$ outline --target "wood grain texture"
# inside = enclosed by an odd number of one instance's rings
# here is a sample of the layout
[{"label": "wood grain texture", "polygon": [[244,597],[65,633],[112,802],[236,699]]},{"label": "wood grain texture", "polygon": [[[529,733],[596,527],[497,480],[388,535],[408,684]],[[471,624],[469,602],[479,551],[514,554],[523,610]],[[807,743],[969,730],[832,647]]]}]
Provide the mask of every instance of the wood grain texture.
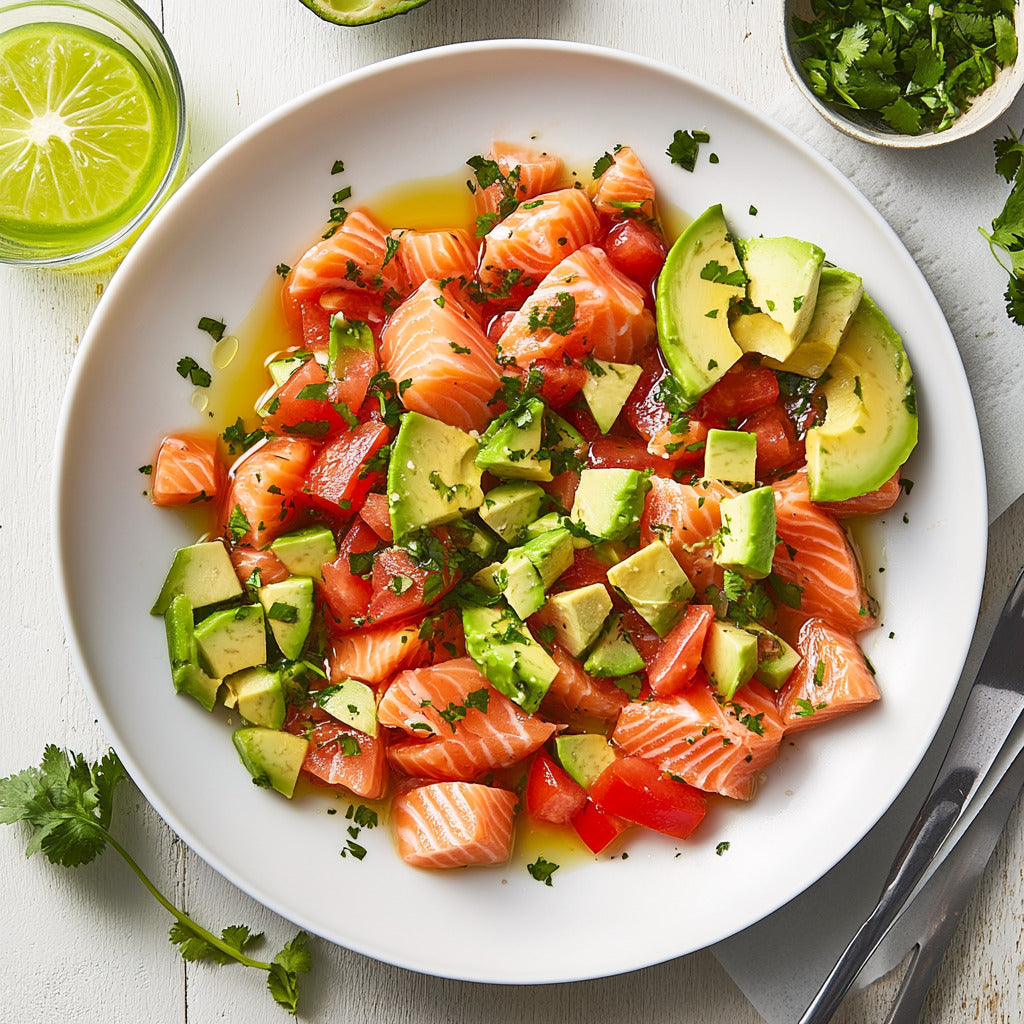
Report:
[{"label": "wood grain texture", "polygon": [[[192,169],[248,124],[304,91],[369,62],[422,48],[471,39],[540,36],[611,46],[672,63],[767,110],[787,84],[777,53],[775,2],[761,0],[435,0],[408,16],[358,30],[324,25],[295,0],[145,0],[178,57],[190,106]],[[3,681],[0,687],[0,775],[37,762],[45,742],[56,742],[96,757],[107,745],[68,657],[54,591],[48,518],[53,439],[64,386],[78,343],[108,275],[59,275],[2,269],[0,273],[2,416],[0,533]],[[7,827],[0,834],[0,1021],[20,1024],[139,1022],[166,1024],[283,1021],[256,974],[233,967],[185,966],[165,940],[168,919],[112,853],[72,873],[23,857],[23,834]],[[757,1024],[758,1016],[708,952],[619,978],[548,987],[493,987],[426,978],[315,940],[315,970],[304,992],[304,1020],[417,1024],[648,1022],[654,1024]],[[1001,1023],[1021,1020],[1021,818],[1017,811],[951,949],[924,1019],[931,1024]],[[116,830],[157,884],[211,927],[243,921],[267,933],[266,948],[278,948],[295,929],[230,885],[178,841],[129,785],[120,794]],[[993,528],[987,599],[1000,602],[1024,556],[1024,503],[1018,502]],[[838,1018],[844,1024],[880,1021],[899,981],[891,977],[851,999]],[[665,112],[668,127],[675,127],[678,112]]]}]

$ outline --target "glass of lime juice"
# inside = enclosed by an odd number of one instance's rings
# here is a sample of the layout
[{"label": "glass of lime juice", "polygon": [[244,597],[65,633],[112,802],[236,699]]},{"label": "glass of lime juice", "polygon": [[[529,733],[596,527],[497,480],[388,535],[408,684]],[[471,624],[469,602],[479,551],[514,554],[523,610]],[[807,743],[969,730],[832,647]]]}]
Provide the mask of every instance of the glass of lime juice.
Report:
[{"label": "glass of lime juice", "polygon": [[142,9],[129,0],[0,0],[0,263],[84,269],[117,261],[185,175],[187,127],[182,83],[175,61],[161,33]]}]

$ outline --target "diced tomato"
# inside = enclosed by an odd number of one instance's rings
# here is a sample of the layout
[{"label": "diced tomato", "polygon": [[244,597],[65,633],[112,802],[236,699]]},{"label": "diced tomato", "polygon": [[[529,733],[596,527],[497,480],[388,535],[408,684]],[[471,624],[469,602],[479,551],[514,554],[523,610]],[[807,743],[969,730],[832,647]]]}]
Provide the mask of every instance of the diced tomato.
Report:
[{"label": "diced tomato", "polygon": [[622,622],[623,630],[648,665],[661,647],[662,642],[657,633],[643,617],[634,608],[627,608],[623,615]]},{"label": "diced tomato", "polygon": [[307,299],[298,304],[302,338],[304,346],[315,352],[326,351],[329,343],[330,323],[330,313],[324,309],[317,301]]},{"label": "diced tomato", "polygon": [[539,394],[548,407],[558,410],[564,408],[581,390],[587,378],[587,372],[581,365],[569,364],[556,360],[547,359],[534,361],[529,368],[530,373],[535,371],[540,373],[543,379]]},{"label": "diced tomato", "polygon": [[660,351],[642,358],[642,363],[645,367],[624,406],[624,414],[628,423],[638,434],[649,440],[665,428],[673,418],[667,407],[660,397],[662,383],[668,373],[660,357]]},{"label": "diced tomato", "polygon": [[366,396],[370,381],[377,372],[379,367],[376,352],[355,346],[341,348],[331,368],[335,380],[332,401],[343,403],[353,415],[358,415]]},{"label": "diced tomato", "polygon": [[582,841],[595,854],[602,852],[611,842],[630,827],[631,823],[615,815],[601,809],[588,797],[583,808],[572,820],[571,824]]},{"label": "diced tomato", "polygon": [[702,398],[697,406],[697,417],[702,420],[710,420],[715,424],[728,425],[729,421],[745,417],[758,410],[774,404],[779,399],[779,387],[777,378],[772,370],[756,366],[747,366],[741,363],[729,370]]},{"label": "diced tomato", "polygon": [[588,468],[619,468],[641,470],[651,470],[659,475],[670,475],[674,464],[667,459],[650,453],[643,441],[630,437],[612,435],[597,438],[590,445],[587,461]]},{"label": "diced tomato", "polygon": [[678,692],[692,683],[700,663],[706,635],[714,616],[714,609],[708,605],[692,605],[688,607],[682,619],[665,637],[653,661],[649,662],[648,681],[655,694],[663,696]]},{"label": "diced tomato", "polygon": [[226,474],[217,452],[216,438],[177,434],[167,436],[160,445],[152,473],[150,495],[153,504],[160,506],[179,506],[208,501],[218,497],[223,487]]},{"label": "diced tomato", "polygon": [[592,784],[589,796],[599,810],[679,839],[686,839],[702,821],[706,810],[706,797],[700,790],[669,777],[652,763],[637,757],[621,757],[610,763]]},{"label": "diced tomato", "polygon": [[844,517],[874,514],[891,508],[899,498],[902,488],[900,481],[901,468],[885,483],[877,489],[866,494],[835,502],[827,502],[815,503],[820,507],[826,509],[837,517]]},{"label": "diced tomato", "polygon": [[797,441],[794,428],[784,410],[778,405],[773,405],[754,412],[743,425],[743,430],[755,433],[757,437],[757,451],[756,468],[758,477],[763,479],[767,473],[781,468],[790,464],[802,454],[802,443]]},{"label": "diced tomato", "polygon": [[567,470],[555,476],[553,480],[546,484],[542,485],[544,489],[564,510],[569,511],[572,507],[576,490],[580,479],[579,473],[572,470]]},{"label": "diced tomato", "polygon": [[562,410],[561,414],[569,424],[575,428],[588,443],[602,436],[601,431],[589,410],[578,404],[574,404]]},{"label": "diced tomato", "polygon": [[234,544],[247,543],[255,547],[263,547],[290,526],[303,504],[302,491],[307,470],[315,455],[315,446],[307,439],[292,437],[277,437],[253,449],[236,466],[221,507],[220,523],[225,536]]},{"label": "diced tomato", "polygon": [[529,770],[526,787],[526,808],[529,814],[538,820],[559,824],[567,824],[582,810],[587,798],[585,790],[541,748],[535,755]]},{"label": "diced tomato", "polygon": [[368,421],[347,431],[322,450],[311,467],[308,477],[309,500],[321,509],[334,515],[346,516],[359,509],[366,495],[379,481],[380,473],[369,466],[373,457],[390,439],[390,428],[381,421]]},{"label": "diced tomato", "polygon": [[368,493],[364,499],[359,513],[362,518],[374,531],[380,538],[389,544],[393,542],[393,537],[387,495],[380,493]]},{"label": "diced tomato", "polygon": [[599,583],[607,585],[607,572],[610,567],[610,563],[596,555],[591,547],[576,550],[573,563],[559,578],[555,586],[557,591],[571,590]]},{"label": "diced tomato", "polygon": [[372,595],[369,606],[369,616],[375,624],[409,615],[433,604],[451,588],[455,581],[455,573],[424,569],[416,565],[406,550],[395,546],[379,552],[374,558],[372,576]]},{"label": "diced tomato", "polygon": [[334,562],[323,565],[321,569],[322,579],[321,593],[326,605],[325,618],[328,624],[344,631],[363,623],[367,617],[369,605],[373,590],[371,582],[352,572],[350,555],[369,553],[379,544],[379,537],[360,519],[356,519],[340,544],[338,556]]},{"label": "diced tomato", "polygon": [[337,384],[329,382],[323,368],[315,358],[310,357],[276,390],[268,405],[269,411],[263,422],[269,432],[294,434],[320,439],[335,435],[345,428],[346,421],[334,406],[338,401]]},{"label": "diced tomato", "polygon": [[620,271],[645,288],[649,287],[661,271],[667,252],[666,244],[660,233],[651,225],[635,219],[626,219],[612,227],[606,238],[604,248],[610,260]]},{"label": "diced tomato", "polygon": [[517,310],[508,310],[492,317],[488,323],[486,332],[489,340],[496,343],[514,318],[516,314]]}]

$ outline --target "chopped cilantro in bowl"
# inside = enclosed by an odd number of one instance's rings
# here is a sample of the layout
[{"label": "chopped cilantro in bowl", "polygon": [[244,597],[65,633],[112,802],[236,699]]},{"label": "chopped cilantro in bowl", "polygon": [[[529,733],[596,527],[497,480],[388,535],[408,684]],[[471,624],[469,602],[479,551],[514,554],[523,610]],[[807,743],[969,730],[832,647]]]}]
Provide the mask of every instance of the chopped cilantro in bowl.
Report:
[{"label": "chopped cilantro in bowl", "polygon": [[1015,0],[892,0],[783,0],[784,51],[789,70],[809,101],[832,125],[862,140],[893,146],[923,147],[955,140],[988,125],[1005,110],[1018,91],[1024,77],[1017,61],[1018,30],[1014,20]]}]

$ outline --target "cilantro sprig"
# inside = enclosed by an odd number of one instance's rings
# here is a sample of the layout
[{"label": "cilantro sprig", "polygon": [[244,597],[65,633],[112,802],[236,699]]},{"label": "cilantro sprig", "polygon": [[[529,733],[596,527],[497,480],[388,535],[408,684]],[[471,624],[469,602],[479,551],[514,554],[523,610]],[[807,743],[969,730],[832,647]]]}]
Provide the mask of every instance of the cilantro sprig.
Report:
[{"label": "cilantro sprig", "polygon": [[1024,327],[1024,141],[1011,129],[1007,136],[994,142],[995,170],[1012,186],[1003,208],[993,221],[991,234],[979,226],[979,231],[987,240],[994,257],[1009,276],[1004,296],[1008,318]]},{"label": "cilantro sprig", "polygon": [[297,1012],[300,976],[312,968],[306,933],[300,931],[269,963],[252,958],[248,950],[263,937],[243,925],[227,926],[218,936],[202,927],[160,893],[131,856],[110,832],[115,790],[127,774],[112,749],[98,763],[89,763],[84,756],[50,745],[45,748],[40,765],[0,780],[0,823],[26,822],[31,828],[26,856],[41,852],[52,863],[71,868],[91,862],[109,845],[116,850],[150,893],[175,919],[168,936],[186,961],[206,961],[220,964],[235,963],[267,972],[267,986],[275,1001],[293,1015]]},{"label": "cilantro sprig", "polygon": [[812,0],[813,19],[793,18],[794,44],[804,78],[815,95],[840,112],[899,133],[915,135],[946,130],[993,81],[997,70],[1014,62],[1018,53],[1014,25],[1014,0],[959,0],[955,5],[914,0]]}]

